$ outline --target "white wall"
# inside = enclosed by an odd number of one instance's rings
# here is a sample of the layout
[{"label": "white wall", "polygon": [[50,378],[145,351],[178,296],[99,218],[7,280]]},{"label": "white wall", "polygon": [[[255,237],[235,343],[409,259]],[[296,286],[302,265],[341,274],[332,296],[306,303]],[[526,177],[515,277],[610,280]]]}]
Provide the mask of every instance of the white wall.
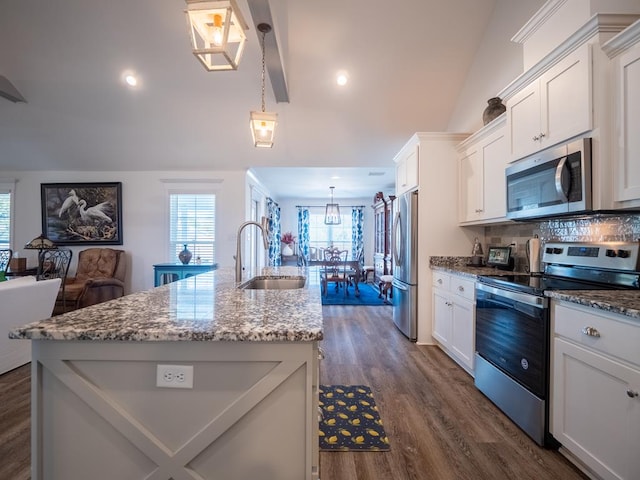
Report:
[{"label": "white wall", "polygon": [[[371,207],[376,192],[372,192],[371,198],[349,199],[345,199],[334,197],[334,201],[340,205],[341,214],[350,213],[351,209],[346,206],[364,206],[364,223],[363,227],[364,237],[364,242],[365,264],[369,265],[373,265],[373,251],[374,247],[373,243],[374,227],[373,209]],[[281,220],[282,232],[291,231],[294,235],[298,236],[297,217],[297,205],[324,206],[327,202],[327,197],[317,199],[289,200],[278,201],[281,211]]]},{"label": "white wall", "polygon": [[487,100],[493,97],[523,72],[523,66],[522,45],[509,41],[544,3],[544,0],[515,1],[511,0],[497,0],[494,9],[488,28],[480,44],[449,122],[448,131],[455,132],[475,132],[483,126],[482,117],[483,112],[487,105]]},{"label": "white wall", "polygon": [[[3,172],[3,177],[16,178],[14,250],[18,251],[20,256],[27,257],[29,266],[36,266],[36,252],[22,249],[25,244],[41,233],[41,208],[40,183],[77,182],[122,182],[123,245],[111,247],[126,250],[128,261],[126,293],[153,288],[153,264],[178,261],[168,257],[168,190],[182,187],[207,189],[216,193],[216,261],[219,266],[232,266],[236,245],[236,229],[245,219],[245,213],[247,183],[245,171],[231,171],[184,172],[172,171],[128,172],[58,172]],[[73,258],[69,275],[75,271],[76,259]],[[76,258],[78,251],[88,247],[72,247]]]}]

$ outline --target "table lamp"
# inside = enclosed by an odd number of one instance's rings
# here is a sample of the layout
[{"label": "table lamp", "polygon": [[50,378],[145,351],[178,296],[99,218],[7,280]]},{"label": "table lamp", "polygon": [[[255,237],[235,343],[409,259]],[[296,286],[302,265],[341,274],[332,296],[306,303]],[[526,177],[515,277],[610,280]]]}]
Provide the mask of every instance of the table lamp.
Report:
[{"label": "table lamp", "polygon": [[46,250],[58,249],[57,245],[43,234],[42,234],[29,242],[23,247],[26,249],[34,249],[38,250],[38,269],[37,273],[38,277],[42,274],[43,251]]}]

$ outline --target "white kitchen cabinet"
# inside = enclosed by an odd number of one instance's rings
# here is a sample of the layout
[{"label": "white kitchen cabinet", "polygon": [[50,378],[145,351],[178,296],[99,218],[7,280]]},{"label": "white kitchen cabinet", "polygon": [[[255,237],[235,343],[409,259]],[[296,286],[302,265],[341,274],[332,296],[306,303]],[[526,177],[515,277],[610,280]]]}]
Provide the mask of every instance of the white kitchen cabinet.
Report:
[{"label": "white kitchen cabinet", "polygon": [[473,375],[475,342],[475,282],[457,275],[436,271],[432,273],[433,283],[433,313],[434,325],[432,334],[443,350],[469,373]]},{"label": "white kitchen cabinet", "polygon": [[590,130],[592,126],[592,83],[591,44],[584,44],[560,60],[537,78],[517,92],[506,102],[510,160],[516,160]]},{"label": "white kitchen cabinet", "polygon": [[506,200],[505,169],[509,160],[507,145],[506,116],[502,115],[460,144],[459,149],[461,156],[459,160],[458,177],[459,211],[459,221],[461,225],[485,224],[506,220]]},{"label": "white kitchen cabinet", "polygon": [[616,141],[613,142],[615,171],[614,200],[618,202],[636,201],[634,205],[628,206],[637,206],[640,202],[640,139],[638,133],[640,129],[640,20],[631,26],[620,38],[613,61],[614,81],[614,109]]},{"label": "white kitchen cabinet", "polygon": [[640,323],[622,315],[612,314],[573,304],[554,301],[552,310],[553,346],[551,394],[551,433],[563,446],[563,450],[571,458],[575,458],[603,479],[640,479],[640,458],[637,453],[640,442],[640,352],[637,348],[640,337]]},{"label": "white kitchen cabinet", "polygon": [[414,136],[394,158],[396,178],[396,195],[400,195],[404,193],[412,190],[418,187],[419,163],[419,139]]}]

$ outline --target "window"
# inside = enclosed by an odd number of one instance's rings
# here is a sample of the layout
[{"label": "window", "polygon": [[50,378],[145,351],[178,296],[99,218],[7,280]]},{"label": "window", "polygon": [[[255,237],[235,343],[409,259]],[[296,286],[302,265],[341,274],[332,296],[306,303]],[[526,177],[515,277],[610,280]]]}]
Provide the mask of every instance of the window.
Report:
[{"label": "window", "polygon": [[171,193],[169,197],[170,211],[170,228],[169,259],[177,259],[185,244],[192,254],[193,264],[198,256],[203,263],[208,264],[215,262],[215,194]]},{"label": "window", "polygon": [[309,247],[324,248],[331,246],[344,250],[352,250],[352,220],[351,211],[347,214],[341,212],[341,223],[338,225],[328,225],[324,224],[324,211],[321,213],[312,213],[310,210],[309,221]]},{"label": "window", "polygon": [[0,249],[6,249],[11,248],[12,220],[12,197],[13,183],[4,183],[0,180]]}]

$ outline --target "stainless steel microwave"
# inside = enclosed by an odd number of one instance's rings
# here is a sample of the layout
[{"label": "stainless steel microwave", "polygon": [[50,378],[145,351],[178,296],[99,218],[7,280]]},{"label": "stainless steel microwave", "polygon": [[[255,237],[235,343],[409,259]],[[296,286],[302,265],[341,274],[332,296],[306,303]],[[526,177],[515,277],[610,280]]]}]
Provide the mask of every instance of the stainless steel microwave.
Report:
[{"label": "stainless steel microwave", "polygon": [[583,138],[573,142],[545,150],[516,162],[506,168],[507,218],[518,220],[565,215],[591,210],[591,138]]}]

